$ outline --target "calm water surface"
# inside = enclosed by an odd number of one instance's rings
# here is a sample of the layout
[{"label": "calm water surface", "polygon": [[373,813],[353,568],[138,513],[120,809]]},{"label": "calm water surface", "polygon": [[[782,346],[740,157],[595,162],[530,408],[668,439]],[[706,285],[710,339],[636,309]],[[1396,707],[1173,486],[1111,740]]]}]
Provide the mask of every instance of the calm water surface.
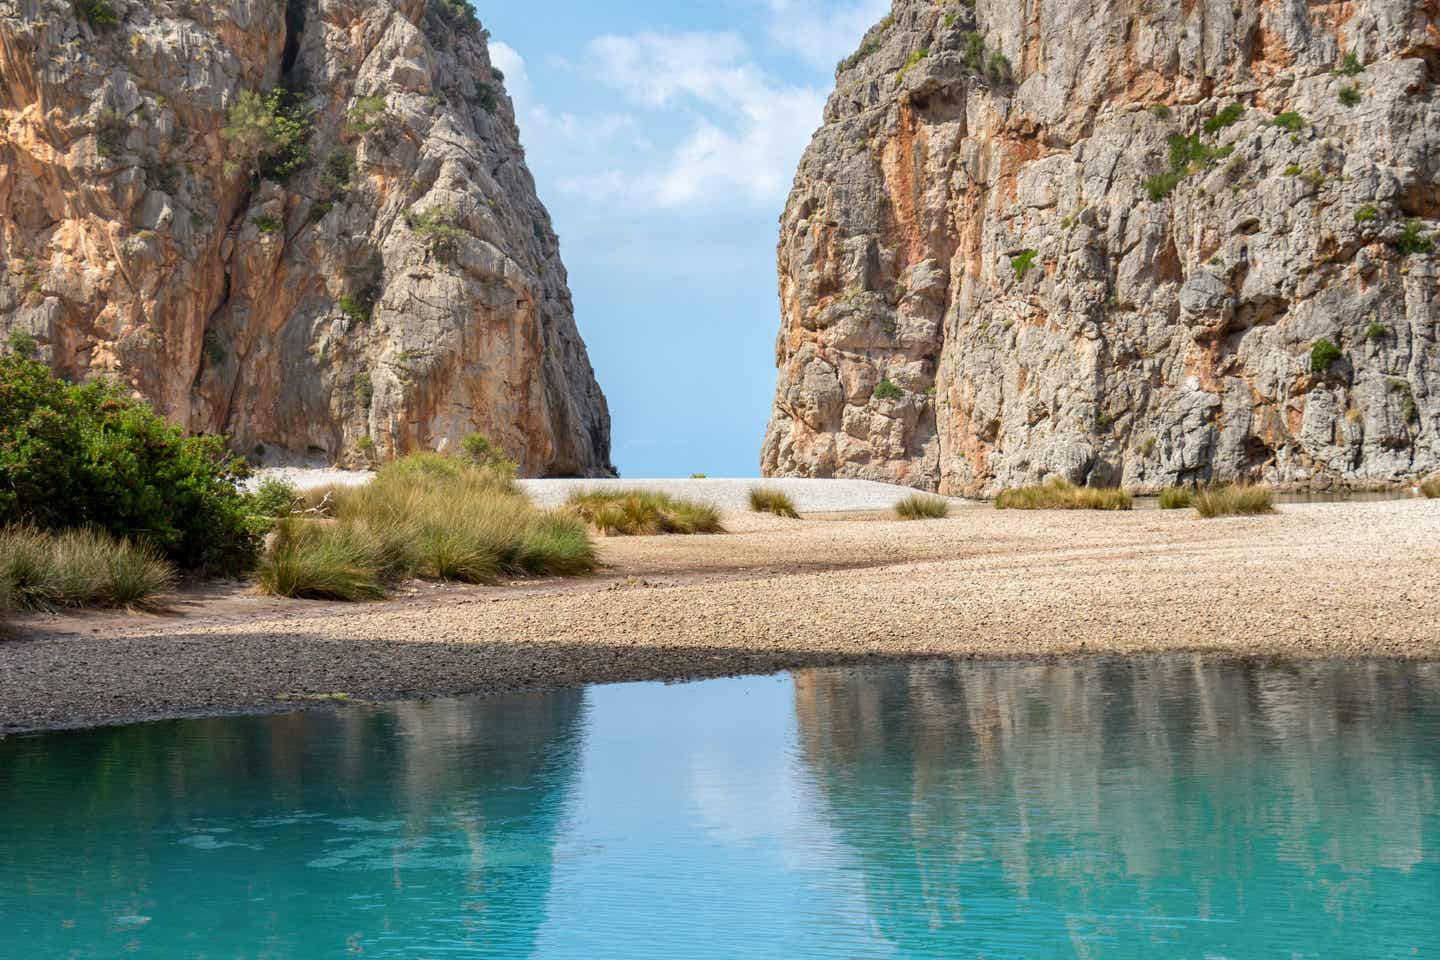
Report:
[{"label": "calm water surface", "polygon": [[1194,958],[1366,959],[1440,956],[1440,665],[1322,664],[1261,668],[1173,660],[1065,665],[931,665],[807,671],[781,678],[606,687],[539,695],[367,707],[280,717],[185,721],[0,741],[0,957],[318,960],[333,957],[627,960],[713,958]]}]

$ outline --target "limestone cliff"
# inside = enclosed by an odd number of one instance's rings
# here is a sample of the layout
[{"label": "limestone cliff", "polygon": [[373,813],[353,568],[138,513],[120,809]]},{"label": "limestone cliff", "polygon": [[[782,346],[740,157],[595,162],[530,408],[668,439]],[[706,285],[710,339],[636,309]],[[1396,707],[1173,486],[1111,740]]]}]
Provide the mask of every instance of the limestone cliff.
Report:
[{"label": "limestone cliff", "polygon": [[1430,0],[1282,3],[1275,0],[901,0],[837,72],[837,88],[803,162],[782,220],[779,265],[783,325],[777,345],[779,385],[762,457],[766,475],[865,477],[962,494],[983,494],[1055,474],[1081,482],[1150,488],[1181,481],[1255,479],[1293,487],[1387,482],[1440,468],[1440,308],[1431,232],[1440,213],[1440,4]]},{"label": "limestone cliff", "polygon": [[525,164],[511,104],[489,59],[486,34],[462,0],[0,0],[0,344],[14,335],[68,377],[119,377],[185,428],[231,434],[238,449],[269,461],[356,462],[424,448],[447,448],[472,431],[487,433],[529,474],[592,475],[609,472],[609,415],[578,333],[556,238]]}]

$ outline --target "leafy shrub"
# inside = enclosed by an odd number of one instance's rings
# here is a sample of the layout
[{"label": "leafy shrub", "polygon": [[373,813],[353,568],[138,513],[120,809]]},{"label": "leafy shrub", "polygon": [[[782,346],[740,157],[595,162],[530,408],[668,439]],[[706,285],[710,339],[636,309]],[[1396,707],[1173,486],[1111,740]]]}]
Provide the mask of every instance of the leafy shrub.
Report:
[{"label": "leafy shrub", "polygon": [[471,463],[510,477],[514,476],[519,468],[516,462],[508,458],[503,451],[481,434],[471,434],[461,441],[461,457]]},{"label": "leafy shrub", "polygon": [[69,385],[53,377],[45,366],[16,356],[0,357],[0,526],[25,523],[46,530],[94,527],[120,539],[147,540],[182,568],[238,572],[252,563],[259,542],[249,528],[248,502],[237,486],[248,470],[243,461],[229,454],[222,438],[211,436],[188,437],[158,416],[147,404],[128,398],[120,387],[101,384]]},{"label": "leafy shrub", "polygon": [[107,0],[74,0],[73,5],[77,15],[93,28],[108,28],[120,24],[120,18],[111,5]]},{"label": "leafy shrub", "polygon": [[177,583],[176,571],[154,547],[143,541],[120,540],[90,528],[51,533],[27,526],[0,527],[0,609],[40,611],[82,607],[152,609]]},{"label": "leafy shrub", "polygon": [[942,519],[949,516],[950,503],[945,498],[918,494],[905,497],[895,505],[894,510],[897,517],[902,520]]},{"label": "leafy shrub", "polygon": [[1364,205],[1355,212],[1354,217],[1357,224],[1372,221],[1377,217],[1378,211],[1376,207],[1372,205]]},{"label": "leafy shrub", "polygon": [[266,214],[255,217],[252,220],[259,232],[267,235],[279,232],[283,227],[283,221],[278,217]]},{"label": "leafy shrub", "polygon": [[1009,259],[1017,280],[1023,280],[1025,276],[1035,265],[1037,252],[1031,248],[1020,252]]},{"label": "leafy shrub", "polygon": [[1129,493],[1117,488],[1102,488],[1078,487],[1065,480],[1056,478],[1039,485],[1003,491],[994,503],[998,509],[1036,510],[1041,509],[1074,510],[1133,510],[1133,499]]},{"label": "leafy shrub", "polygon": [[778,517],[790,519],[798,519],[799,515],[792,499],[780,490],[772,488],[754,487],[749,490],[748,496],[751,510],[755,512],[770,513]]},{"label": "leafy shrub", "polygon": [[1010,83],[1013,78],[1013,68],[1007,57],[998,49],[990,53],[986,60],[984,75],[989,82],[994,85],[1002,85]]},{"label": "leafy shrub", "polygon": [[435,207],[423,211],[411,210],[404,215],[407,226],[424,241],[428,249],[444,262],[453,262],[458,256],[463,238],[467,235],[455,224],[456,215],[453,209],[448,207]]},{"label": "leafy shrub", "polygon": [[1420,223],[1415,220],[1410,220],[1406,225],[1395,244],[1397,251],[1406,256],[1430,253],[1433,249],[1433,238],[1422,234]]},{"label": "leafy shrub", "polygon": [[1353,77],[1358,75],[1366,69],[1355,52],[1351,52],[1346,54],[1342,61],[1340,68],[1336,71],[1337,74],[1349,77]]},{"label": "leafy shrub", "polygon": [[713,534],[725,532],[717,509],[707,504],[674,498],[662,493],[642,490],[620,490],[612,491],[592,490],[574,493],[567,502],[567,508],[604,535]]},{"label": "leafy shrub", "polygon": [[1158,175],[1147,180],[1144,185],[1147,194],[1152,201],[1159,202],[1165,199],[1185,177],[1184,173],[1172,170]]},{"label": "leafy shrub", "polygon": [[1186,509],[1193,505],[1194,492],[1190,488],[1184,487],[1171,486],[1163,489],[1160,494],[1159,505],[1162,510]]},{"label": "leafy shrub", "polygon": [[1311,369],[1313,373],[1322,374],[1329,370],[1332,365],[1343,357],[1342,351],[1329,339],[1323,338],[1313,344],[1311,354]]},{"label": "leafy shrub", "polygon": [[1162,103],[1156,103],[1151,105],[1146,109],[1156,118],[1163,121],[1168,120],[1172,118],[1173,113],[1170,107]]},{"label": "leafy shrub", "polygon": [[1365,331],[1364,337],[1367,341],[1382,340],[1388,336],[1389,330],[1386,326],[1376,321],[1372,321]]},{"label": "leafy shrub", "polygon": [[1358,85],[1352,84],[1343,86],[1339,90],[1337,96],[1340,103],[1347,107],[1352,107],[1356,106],[1361,102],[1362,98],[1360,89]]},{"label": "leafy shrub", "polygon": [[391,584],[410,578],[485,584],[502,576],[571,575],[592,572],[598,561],[583,522],[569,514],[540,511],[520,492],[508,474],[456,458],[425,454],[401,459],[381,468],[370,485],[311,492],[314,503],[310,516],[286,518],[278,525],[274,544],[258,569],[261,589],[271,594],[302,598],[356,601],[382,598]]},{"label": "leafy shrub", "polygon": [[1207,134],[1214,134],[1232,125],[1240,120],[1244,113],[1244,106],[1237,102],[1228,105],[1204,123],[1203,128]]},{"label": "leafy shrub", "polygon": [[1295,177],[1303,174],[1303,169],[1300,165],[1292,164],[1286,167],[1283,172],[1285,176]]},{"label": "leafy shrub", "polygon": [[339,298],[337,305],[343,314],[351,321],[357,323],[366,323],[371,320],[374,305],[348,293]]},{"label": "leafy shrub", "polygon": [[9,349],[14,355],[24,358],[33,358],[38,351],[38,345],[32,335],[22,330],[16,329],[11,331],[7,339]]},{"label": "leafy shrub", "polygon": [[875,399],[884,401],[901,399],[904,395],[904,391],[890,380],[884,377],[876,386],[873,391],[872,395]]},{"label": "leafy shrub", "polygon": [[930,54],[928,49],[923,48],[914,51],[908,56],[897,73],[897,79],[903,78],[907,71],[921,62]]},{"label": "leafy shrub", "polygon": [[267,521],[274,521],[291,515],[304,499],[293,484],[275,477],[266,477],[250,495],[249,504],[252,515]]},{"label": "leafy shrub", "polygon": [[352,132],[362,134],[387,125],[389,121],[386,96],[380,95],[373,95],[359,98],[346,114],[347,125]]},{"label": "leafy shrub", "polygon": [[1292,132],[1298,132],[1306,127],[1306,122],[1301,114],[1291,111],[1287,111],[1276,116],[1273,121],[1273,125],[1285,130]]},{"label": "leafy shrub", "polygon": [[1271,514],[1275,512],[1273,492],[1267,487],[1231,485],[1204,489],[1195,494],[1194,506],[1201,517],[1208,518],[1227,516],[1247,516]]},{"label": "leafy shrub", "polygon": [[264,97],[254,91],[242,91],[228,113],[227,124],[220,132],[229,149],[225,169],[228,176],[243,174],[282,182],[307,164],[310,158],[308,143],[311,127],[310,112],[299,95],[281,86]]}]

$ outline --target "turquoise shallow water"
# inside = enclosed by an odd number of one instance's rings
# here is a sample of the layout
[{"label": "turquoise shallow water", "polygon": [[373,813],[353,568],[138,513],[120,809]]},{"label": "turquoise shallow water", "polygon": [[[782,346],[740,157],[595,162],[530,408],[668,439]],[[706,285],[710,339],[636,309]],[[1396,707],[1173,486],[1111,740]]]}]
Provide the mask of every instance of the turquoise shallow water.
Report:
[{"label": "turquoise shallow water", "polygon": [[625,685],[547,694],[365,707],[288,716],[175,722],[0,740],[0,958],[126,957],[309,960],[333,957],[672,960],[736,958],[1135,958],[1375,960],[1440,954],[1440,665],[1312,664],[1260,668],[1174,660],[1047,665],[929,665],[805,671],[790,676],[677,685]]}]

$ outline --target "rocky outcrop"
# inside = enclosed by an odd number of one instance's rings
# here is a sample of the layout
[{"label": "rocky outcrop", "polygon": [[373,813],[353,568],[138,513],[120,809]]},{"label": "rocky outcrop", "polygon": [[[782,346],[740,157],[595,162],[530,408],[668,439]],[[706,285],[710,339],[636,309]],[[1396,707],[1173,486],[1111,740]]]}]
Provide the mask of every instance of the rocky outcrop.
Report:
[{"label": "rocky outcrop", "polygon": [[609,417],[576,327],[557,241],[524,162],[511,104],[489,59],[486,36],[464,0],[0,0],[0,336],[37,349],[63,376],[121,378],[186,429],[230,434],[238,449],[267,461],[357,462],[420,449],[451,447],[469,432],[485,432],[530,474],[593,475],[609,473]]},{"label": "rocky outcrop", "polygon": [[783,323],[777,346],[779,384],[762,458],[766,475],[862,477],[963,494],[985,494],[1049,476],[1145,489],[1179,482],[1253,479],[1294,487],[1388,482],[1440,468],[1440,308],[1431,232],[1440,213],[1440,4],[1411,0],[1281,3],[1270,0],[974,0],[901,0],[840,68],[823,124],[803,160],[782,221],[779,267]]}]

